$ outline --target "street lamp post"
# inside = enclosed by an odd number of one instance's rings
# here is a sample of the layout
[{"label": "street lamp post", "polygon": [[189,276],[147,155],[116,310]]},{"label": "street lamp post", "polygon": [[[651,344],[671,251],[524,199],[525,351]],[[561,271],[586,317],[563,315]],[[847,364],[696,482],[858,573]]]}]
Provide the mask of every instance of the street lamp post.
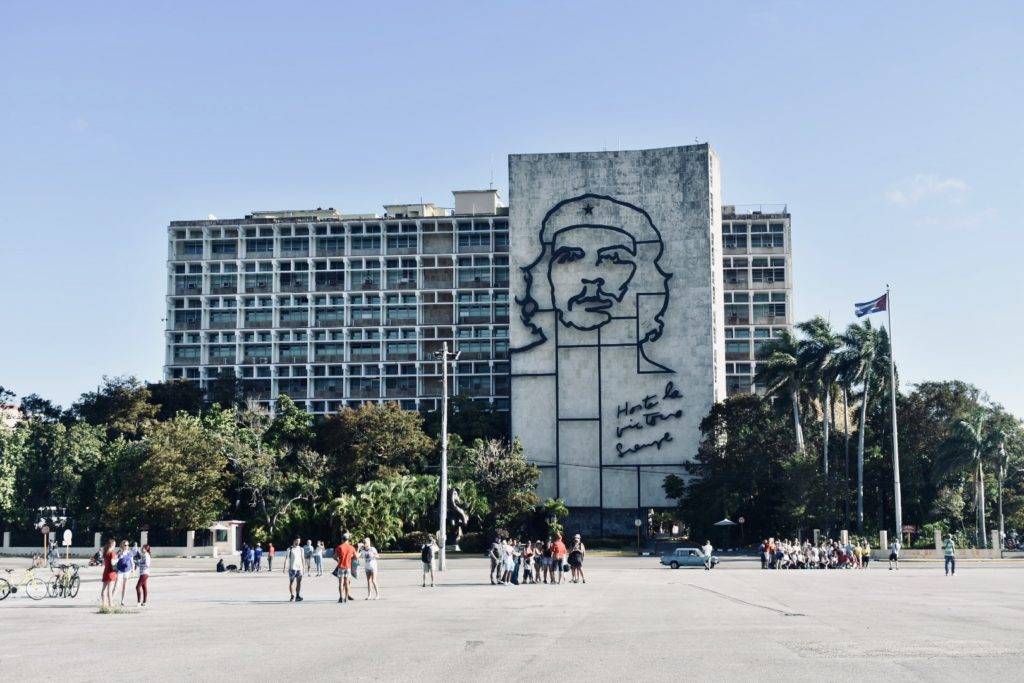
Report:
[{"label": "street lamp post", "polygon": [[640,540],[642,521],[640,518],[635,518],[634,523],[637,534],[637,553],[638,557],[641,554],[640,549]]},{"label": "street lamp post", "polygon": [[448,362],[458,360],[459,352],[449,353],[447,341],[443,345],[443,351],[433,353],[442,362],[442,407],[441,430],[441,461],[440,484],[439,525],[438,539],[439,543],[439,570],[444,572],[446,565],[446,541],[447,495],[448,480],[447,461],[448,433],[447,421],[448,413],[447,401],[448,393]]}]

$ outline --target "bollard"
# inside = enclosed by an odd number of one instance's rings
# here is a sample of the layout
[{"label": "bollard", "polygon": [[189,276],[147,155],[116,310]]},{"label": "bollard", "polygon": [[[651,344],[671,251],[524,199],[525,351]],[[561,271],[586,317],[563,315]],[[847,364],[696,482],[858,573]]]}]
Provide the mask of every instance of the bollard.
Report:
[{"label": "bollard", "polygon": [[97,532],[94,535],[94,541],[93,546],[97,549],[101,549],[102,545],[102,540],[101,533]]},{"label": "bollard", "polygon": [[186,532],[186,548],[190,550],[194,548],[195,540],[195,530],[190,530]]},{"label": "bollard", "polygon": [[3,534],[3,548],[10,548],[10,532],[6,530]]},{"label": "bollard", "polygon": [[820,529],[813,529],[813,542],[816,547],[819,544],[820,540]]},{"label": "bollard", "polygon": [[934,545],[936,550],[943,550],[942,532],[938,529],[934,529]]},{"label": "bollard", "polygon": [[884,551],[888,549],[888,532],[885,530],[879,530],[879,550]]},{"label": "bollard", "polygon": [[1002,549],[1002,545],[998,528],[990,531],[991,541],[991,548],[996,552],[995,557],[999,557]]},{"label": "bollard", "polygon": [[140,541],[139,543],[140,547],[148,544],[148,531],[144,530],[140,532]]},{"label": "bollard", "polygon": [[849,543],[849,531],[845,529],[841,531],[841,543],[844,547]]}]

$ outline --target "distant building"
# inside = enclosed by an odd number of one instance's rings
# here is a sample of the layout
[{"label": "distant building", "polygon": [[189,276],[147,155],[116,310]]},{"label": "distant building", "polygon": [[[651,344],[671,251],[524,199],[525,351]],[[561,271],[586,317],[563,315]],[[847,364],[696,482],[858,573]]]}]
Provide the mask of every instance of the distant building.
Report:
[{"label": "distant building", "polygon": [[726,391],[731,395],[763,389],[752,385],[757,366],[757,354],[762,346],[793,324],[792,305],[793,301],[791,230],[791,218],[786,206],[727,206],[723,207],[722,223]]},{"label": "distant building", "polygon": [[368,401],[397,401],[406,409],[434,409],[441,392],[441,367],[434,357],[444,344],[461,352],[450,390],[507,409],[509,392],[508,341],[508,212],[496,190],[456,191],[454,210],[423,203],[386,205],[384,214],[343,214],[333,209],[255,212],[240,219],[172,221],[168,228],[168,279],[165,377],[193,380],[205,386],[224,372],[240,378],[245,394],[271,407],[278,394],[286,394],[311,413],[325,413]]}]

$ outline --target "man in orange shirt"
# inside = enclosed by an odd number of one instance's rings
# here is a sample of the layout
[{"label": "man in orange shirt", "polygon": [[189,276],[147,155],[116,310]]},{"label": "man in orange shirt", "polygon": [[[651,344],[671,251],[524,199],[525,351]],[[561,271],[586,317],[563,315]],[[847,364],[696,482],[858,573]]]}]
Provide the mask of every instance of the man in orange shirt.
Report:
[{"label": "man in orange shirt", "polygon": [[350,592],[350,584],[352,564],[356,554],[356,550],[349,542],[350,535],[347,533],[343,533],[342,542],[336,546],[334,551],[337,562],[337,566],[335,572],[339,581],[339,603],[344,603],[352,598]]},{"label": "man in orange shirt", "polygon": [[552,556],[556,565],[558,575],[558,579],[557,583],[562,583],[564,576],[563,568],[565,565],[565,561],[567,554],[567,549],[560,534],[556,534],[554,543],[552,545]]}]

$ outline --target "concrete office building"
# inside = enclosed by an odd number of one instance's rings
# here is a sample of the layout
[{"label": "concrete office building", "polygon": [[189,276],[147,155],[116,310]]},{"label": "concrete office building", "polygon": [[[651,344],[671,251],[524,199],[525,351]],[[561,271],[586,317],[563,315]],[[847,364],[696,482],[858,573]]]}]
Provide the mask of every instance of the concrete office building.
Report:
[{"label": "concrete office building", "polygon": [[757,367],[757,354],[763,345],[784,330],[792,328],[792,260],[790,215],[785,206],[757,206],[739,207],[723,206],[722,224],[726,387],[729,395],[760,390],[753,382]]},{"label": "concrete office building", "polygon": [[445,342],[462,350],[451,390],[508,409],[508,216],[496,190],[455,192],[453,210],[422,203],[387,205],[383,215],[343,214],[333,209],[255,212],[242,219],[171,221],[168,230],[168,285],[165,377],[198,381],[205,387],[223,372],[240,377],[245,393],[269,406],[278,394],[286,394],[312,413],[325,413],[366,401],[395,400],[408,409],[433,408],[441,392],[440,364],[433,357]]},{"label": "concrete office building", "polygon": [[511,155],[509,209],[495,190],[455,191],[453,209],[427,203],[386,205],[382,214],[344,214],[334,209],[255,212],[240,219],[172,221],[168,228],[168,279],[165,377],[194,380],[206,387],[225,372],[240,378],[244,393],[272,408],[275,397],[286,394],[311,413],[327,413],[365,402],[397,401],[406,409],[435,409],[442,389],[437,353],[445,342],[462,353],[451,380],[451,390],[511,411],[512,432],[523,440],[527,455],[542,468],[539,495],[563,498],[587,533],[631,530],[634,519],[649,508],[667,505],[661,482],[697,452],[700,419],[724,396],[751,390],[758,346],[791,324],[790,216],[784,208],[722,206],[718,158],[707,144],[651,150],[570,154]]},{"label": "concrete office building", "polygon": [[540,497],[561,497],[573,512],[573,524],[591,533],[631,531],[638,511],[669,504],[661,485],[667,474],[685,475],[682,465],[694,456],[700,439],[699,424],[715,402],[725,397],[721,270],[721,208],[718,158],[707,144],[639,151],[510,156],[512,299],[512,430],[523,442],[525,451],[542,469]]}]

